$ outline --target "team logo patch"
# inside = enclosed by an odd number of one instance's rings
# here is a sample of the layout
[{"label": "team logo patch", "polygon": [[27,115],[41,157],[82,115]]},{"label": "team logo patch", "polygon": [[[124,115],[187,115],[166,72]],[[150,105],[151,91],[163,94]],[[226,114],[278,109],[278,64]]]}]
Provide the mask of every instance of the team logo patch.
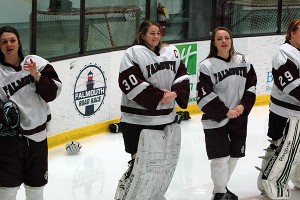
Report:
[{"label": "team logo patch", "polygon": [[76,82],[74,88],[74,102],[76,109],[81,115],[89,117],[97,112],[103,104],[106,93],[107,86],[106,85],[106,79],[103,72],[100,67],[95,64],[89,64],[82,69],[76,79]]}]

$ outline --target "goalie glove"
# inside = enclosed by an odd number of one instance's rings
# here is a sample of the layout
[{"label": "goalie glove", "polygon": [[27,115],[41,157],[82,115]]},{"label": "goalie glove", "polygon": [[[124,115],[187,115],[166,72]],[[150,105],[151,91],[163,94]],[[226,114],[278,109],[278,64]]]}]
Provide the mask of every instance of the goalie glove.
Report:
[{"label": "goalie glove", "polygon": [[15,129],[19,127],[20,125],[20,115],[18,107],[14,102],[10,101],[7,101],[3,106],[3,115],[4,121],[8,127],[12,128],[10,129]]},{"label": "goalie glove", "polygon": [[120,131],[119,123],[115,123],[113,124],[109,124],[109,131],[112,133],[119,133]]},{"label": "goalie glove", "polygon": [[81,145],[79,142],[72,141],[68,143],[67,143],[65,147],[66,147],[66,150],[69,155],[75,155],[79,153],[82,146]]},{"label": "goalie glove", "polygon": [[14,102],[10,101],[4,104],[2,108],[2,112],[0,115],[0,136],[9,137],[16,137],[17,135],[20,137],[22,137],[22,130],[20,126],[20,114],[18,108],[18,107]]}]

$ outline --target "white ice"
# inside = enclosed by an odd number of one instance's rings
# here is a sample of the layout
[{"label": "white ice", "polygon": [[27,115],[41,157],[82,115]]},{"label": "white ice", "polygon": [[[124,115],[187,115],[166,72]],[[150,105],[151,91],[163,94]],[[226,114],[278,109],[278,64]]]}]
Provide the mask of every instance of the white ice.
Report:
[{"label": "white ice", "polygon": [[[45,200],[113,200],[118,181],[127,168],[127,162],[130,158],[129,154],[125,153],[122,134],[105,133],[99,135],[79,140],[82,146],[81,152],[77,155],[70,156],[66,152],[64,146],[60,146],[49,150],[49,181],[44,190]],[[165,196],[167,200],[210,200],[213,186],[210,176],[210,163],[207,158],[205,148],[204,134],[200,120],[202,115],[191,115],[192,119],[181,122],[182,130],[182,144],[181,151],[178,163],[173,179]],[[228,188],[238,196],[240,200],[267,200],[268,198],[261,196],[259,191],[256,186],[257,177],[259,172],[255,169],[255,165],[260,167],[261,161],[258,157],[264,154],[263,149],[267,147],[269,143],[266,135],[268,123],[268,106],[254,107],[250,115],[248,125],[248,134],[246,150],[246,156],[240,159],[229,183]],[[300,200],[300,191],[293,189],[290,200]],[[18,193],[17,200],[24,200],[24,189],[22,186]]]}]

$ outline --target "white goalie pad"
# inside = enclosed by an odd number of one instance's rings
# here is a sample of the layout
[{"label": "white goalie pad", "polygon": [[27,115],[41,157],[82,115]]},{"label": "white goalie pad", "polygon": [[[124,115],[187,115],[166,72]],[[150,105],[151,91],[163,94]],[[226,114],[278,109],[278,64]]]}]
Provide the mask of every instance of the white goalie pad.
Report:
[{"label": "white goalie pad", "polygon": [[294,117],[290,117],[288,121],[283,134],[283,137],[279,140],[277,149],[272,151],[272,153],[265,157],[266,161],[263,161],[262,166],[261,173],[258,180],[258,189],[260,189],[264,195],[272,199],[285,199],[289,198],[290,194],[290,190],[288,184],[290,177],[291,173],[294,169],[298,161],[299,157],[300,133],[299,135],[300,127],[300,120]]},{"label": "white goalie pad", "polygon": [[300,190],[300,163],[298,159],[298,162],[295,167],[295,168],[292,172],[291,177],[291,181],[296,189]]},{"label": "white goalie pad", "polygon": [[156,200],[165,199],[164,196],[168,188],[176,168],[179,156],[181,143],[181,134],[180,125],[175,123],[165,127],[164,131],[145,129],[141,132],[137,151],[133,168],[129,178],[123,180],[121,179],[116,192],[115,199],[122,200]]}]

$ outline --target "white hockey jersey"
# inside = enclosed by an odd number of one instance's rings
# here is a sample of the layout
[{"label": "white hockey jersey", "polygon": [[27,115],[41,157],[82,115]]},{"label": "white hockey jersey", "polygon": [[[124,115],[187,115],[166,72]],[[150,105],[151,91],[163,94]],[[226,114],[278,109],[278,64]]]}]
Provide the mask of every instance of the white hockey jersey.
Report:
[{"label": "white hockey jersey", "polygon": [[[8,101],[12,101],[16,103],[20,112],[20,125],[23,130],[23,134],[27,137],[38,142],[43,140],[47,137],[46,128],[46,124],[51,118],[49,107],[47,103],[55,99],[60,93],[62,85],[54,69],[47,60],[35,55],[29,55],[24,58],[18,69],[15,68],[9,64],[0,64],[0,100],[4,103]],[[40,82],[36,82],[29,72],[23,69],[24,63],[29,61],[30,57],[36,63],[37,69],[41,74]]]},{"label": "white hockey jersey", "polygon": [[256,90],[257,78],[253,67],[246,56],[239,54],[235,54],[227,60],[220,57],[213,57],[205,60],[199,64],[197,71],[197,88],[198,98],[197,102],[199,107],[204,113],[202,117],[203,129],[211,129],[221,127],[227,124],[229,120],[226,115],[229,109],[233,109],[241,103],[245,109],[243,114],[245,115],[249,114],[255,102],[256,96]]},{"label": "white hockey jersey", "polygon": [[288,43],[281,45],[281,46],[276,54],[273,58],[272,63],[272,73],[274,78],[274,82],[272,87],[271,94],[270,111],[274,112],[274,113],[283,117],[288,118],[291,116],[300,117],[300,50],[294,47]]},{"label": "white hockey jersey", "polygon": [[161,55],[156,55],[153,51],[142,45],[136,45],[127,49],[120,65],[119,82],[120,89],[122,90],[121,113],[122,111],[121,121],[133,124],[148,125],[158,125],[170,123],[174,120],[176,113],[174,108],[175,102],[164,104],[160,102],[163,97],[164,93],[163,89],[176,92],[177,96],[176,101],[179,106],[183,108],[187,107],[190,92],[189,87],[189,77],[185,65],[182,63],[178,49],[174,45],[169,45],[161,48],[159,54]]}]

